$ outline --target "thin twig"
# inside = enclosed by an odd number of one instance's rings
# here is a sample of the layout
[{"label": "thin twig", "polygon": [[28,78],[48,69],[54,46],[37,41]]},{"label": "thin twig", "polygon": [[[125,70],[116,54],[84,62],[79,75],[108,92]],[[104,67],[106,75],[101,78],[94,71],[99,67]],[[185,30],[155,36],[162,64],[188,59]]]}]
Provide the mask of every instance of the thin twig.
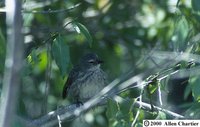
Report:
[{"label": "thin twig", "polygon": [[[40,14],[47,14],[58,13],[62,13],[71,11],[76,8],[80,6],[82,4],[80,3],[77,4],[71,7],[65,9],[51,10],[43,11],[29,10],[27,10],[23,9],[25,10],[21,10],[21,13],[25,13]],[[6,8],[0,8],[0,12],[4,12],[3,13],[7,12]]]},{"label": "thin twig", "polygon": [[52,34],[52,35],[45,40],[44,40],[37,46],[43,45],[54,40],[58,35],[58,33],[68,25],[75,21],[76,19],[76,18],[68,22],[60,28],[53,33]]},{"label": "thin twig", "polygon": [[[179,114],[163,108],[161,108],[157,106],[153,105],[155,110],[164,112],[165,113],[171,117],[180,119],[184,119],[185,117],[184,116]],[[151,104],[146,103],[139,100],[140,101],[135,101],[135,104],[134,102],[133,109],[134,107],[145,110],[146,111],[152,111],[151,106]],[[127,100],[119,96],[116,97],[119,99],[124,101]]]},{"label": "thin twig", "polygon": [[22,10],[22,13],[27,13],[40,14],[50,14],[55,13],[68,12],[80,6],[82,4],[80,3],[77,4],[69,8],[65,9],[53,10],[43,11],[29,10]]},{"label": "thin twig", "polygon": [[47,108],[48,98],[49,90],[50,82],[51,68],[51,44],[48,43],[46,44],[47,48],[47,63],[46,74],[45,78],[46,76],[45,85],[45,90],[44,101],[43,110],[42,114],[46,114],[47,112]]},{"label": "thin twig", "polygon": [[177,9],[179,6],[180,0],[178,0],[176,4]]},{"label": "thin twig", "polygon": [[[154,109],[158,111],[162,111],[163,112],[171,117],[180,119],[184,119],[185,117],[184,116],[179,114],[166,109],[162,108],[159,107],[154,105]],[[141,107],[143,110],[147,110],[151,111],[151,105],[143,102],[136,101],[135,104],[136,107],[139,107],[141,105],[143,106]]]},{"label": "thin twig", "polygon": [[158,88],[158,94],[159,102],[162,107],[163,104],[162,99],[162,95],[160,82],[159,81]]},{"label": "thin twig", "polygon": [[62,127],[61,123],[62,123],[60,119],[60,117],[61,116],[57,115],[58,123],[59,127]]},{"label": "thin twig", "polygon": [[47,0],[39,2],[37,1],[38,2],[34,1],[26,0],[24,1],[23,2],[22,8],[25,9],[27,8],[31,10],[41,8],[45,8],[43,7],[49,6],[57,2],[59,0],[53,0],[45,1]]},{"label": "thin twig", "polygon": [[[134,127],[139,116],[141,107],[142,107],[141,103],[140,104],[138,108],[137,112],[133,121],[131,125],[131,127]],[[139,102],[143,102],[142,101],[142,96],[144,91],[144,87],[143,87],[140,92],[140,95],[138,99],[139,99]],[[133,103],[133,105],[134,105],[134,104]]]},{"label": "thin twig", "polygon": [[175,52],[161,51],[157,51],[153,52],[151,57],[157,58],[161,60],[163,59],[166,60],[172,60],[178,62],[183,61],[181,60],[187,61],[191,61],[192,59],[195,63],[196,62],[200,63],[200,56],[196,54],[179,52]]}]

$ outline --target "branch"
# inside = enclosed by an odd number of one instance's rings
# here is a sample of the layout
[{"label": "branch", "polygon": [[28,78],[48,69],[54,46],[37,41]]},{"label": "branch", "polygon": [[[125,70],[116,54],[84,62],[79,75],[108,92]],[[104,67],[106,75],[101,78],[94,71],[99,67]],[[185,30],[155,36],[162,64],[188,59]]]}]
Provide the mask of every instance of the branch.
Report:
[{"label": "branch", "polygon": [[113,89],[119,82],[119,80],[115,80],[107,86],[99,93],[91,99],[85,103],[84,102],[83,106],[77,107],[77,105],[75,104],[68,106],[62,107],[55,111],[53,111],[42,117],[38,119],[37,119],[30,123],[29,127],[39,127],[37,126],[45,127],[49,127],[55,125],[57,123],[58,123],[57,117],[59,114],[61,122],[62,121],[65,120],[69,120],[74,118],[87,111],[94,107],[94,106],[101,105],[105,104],[105,101],[108,94],[107,93]]},{"label": "branch", "polygon": [[[170,61],[168,62],[164,61],[161,65],[162,68],[157,68],[155,67],[146,71],[147,72],[134,76],[133,76],[125,80],[124,77],[118,78],[112,82],[101,91],[98,94],[88,101],[82,106],[81,107],[77,107],[77,105],[73,105],[62,107],[55,111],[51,112],[44,116],[33,121],[28,125],[31,127],[40,126],[45,127],[49,127],[58,124],[57,116],[59,115],[61,121],[65,120],[69,120],[72,119],[89,110],[95,106],[105,104],[106,98],[111,98],[114,96],[131,88],[139,88],[148,85],[148,83],[141,79],[146,79],[149,75],[153,74],[156,72],[162,71],[168,67],[172,64],[174,65],[174,61]],[[172,117],[179,118],[184,118],[184,116],[178,114],[168,110],[155,106],[154,105],[154,109],[164,112],[170,116]],[[136,101],[135,105],[136,107],[140,107],[141,105],[141,109],[147,110],[151,110],[151,105],[143,102],[140,102]],[[160,81],[167,77],[171,75],[178,74],[177,72],[182,71],[180,70],[178,71],[170,72],[170,71],[164,76],[160,77]],[[179,60],[175,60],[176,62]],[[187,70],[191,70],[191,67],[190,69]],[[181,60],[183,59],[178,59]]]},{"label": "branch", "polygon": [[[162,68],[157,68],[155,67],[146,71],[147,72],[134,76],[133,76],[125,80],[125,78],[123,77],[117,79],[112,82],[107,86],[99,93],[87,102],[82,106],[81,107],[77,107],[77,105],[73,105],[62,107],[55,111],[51,112],[46,115],[31,122],[29,126],[38,126],[47,127],[52,126],[59,122],[57,119],[58,114],[59,115],[61,121],[65,120],[69,120],[72,119],[89,110],[95,106],[105,104],[106,98],[113,98],[115,95],[125,91],[131,88],[139,88],[148,85],[148,82],[146,82],[142,79],[145,79],[150,75],[155,73],[156,72],[162,71],[167,68],[172,64],[174,65],[174,61],[167,62],[165,60],[162,64],[161,62]],[[155,106],[154,105],[154,109],[165,113],[172,117],[179,118],[184,118],[184,116],[178,114],[168,110]],[[134,106],[138,107],[145,110],[151,110],[151,105],[143,102],[137,101],[136,101]],[[167,73],[162,75],[158,80],[162,80],[172,75],[178,74],[178,72],[185,71],[185,69],[183,69],[176,71],[172,72],[173,70],[172,68],[171,71],[167,71]],[[187,57],[181,56],[186,54],[182,54],[178,56],[180,57],[178,58],[186,58],[187,60]],[[191,68],[186,70],[190,72],[191,75],[191,71],[194,68]],[[180,60],[181,61],[183,59],[174,60],[176,61],[176,62]],[[195,73],[198,74],[200,73]]]},{"label": "branch", "polygon": [[47,112],[47,105],[49,92],[50,80],[51,70],[52,72],[51,67],[51,60],[52,62],[51,53],[51,46],[48,42],[46,45],[47,49],[47,67],[45,75],[46,80],[45,78],[45,91],[44,98],[43,107],[42,114],[46,114]]},{"label": "branch", "polygon": [[[181,115],[174,112],[170,111],[166,109],[155,106],[154,105],[154,109],[158,111],[161,111],[170,116],[170,117],[182,119],[185,117]],[[141,109],[146,110],[152,111],[151,106],[152,105],[143,102],[137,101],[135,103],[136,108],[137,107],[142,106]]]},{"label": "branch", "polygon": [[[137,112],[133,121],[131,125],[131,127],[134,127],[138,118],[139,118],[140,112],[140,108],[141,110],[142,106],[143,105],[139,104]],[[140,92],[140,96],[138,98],[140,103],[141,101],[142,103],[142,97],[144,90],[144,88],[142,88]],[[133,106],[133,105],[136,103],[133,103],[132,108]]]},{"label": "branch", "polygon": [[[152,112],[152,109],[151,104],[146,103],[141,101],[141,99],[138,100],[140,101],[135,101],[133,105],[132,104],[133,108],[134,108],[134,107],[148,111]],[[181,115],[176,113],[163,108],[161,108],[157,106],[153,105],[154,109],[154,110],[161,111],[170,116],[170,117],[182,119],[185,117]],[[116,95],[112,98],[117,102],[126,101],[128,101],[128,100]],[[141,98],[141,94],[140,96],[137,98]]]},{"label": "branch", "polygon": [[75,8],[79,7],[81,4],[82,3],[79,3],[71,7],[66,9],[54,10],[43,11],[29,10],[24,10],[21,12],[25,13],[29,13],[38,14],[36,13],[41,14],[50,14],[55,13],[68,12],[74,9]]},{"label": "branch", "polygon": [[5,64],[4,78],[2,92],[1,98],[0,115],[0,127],[10,127],[14,122],[13,123],[14,118],[13,117],[17,106],[16,105],[18,97],[18,93],[20,85],[20,77],[21,79],[20,71],[22,66],[23,56],[23,44],[22,25],[21,4],[21,0],[6,0],[6,5],[7,11],[6,15],[7,31],[7,48]]},{"label": "branch", "polygon": [[[161,51],[157,51],[153,52],[151,57],[156,58],[162,60],[162,59],[172,61],[170,60],[174,61],[178,61],[177,62],[184,60],[185,61],[189,61],[193,60],[195,62],[200,63],[200,57],[199,55],[185,52],[177,52]],[[200,33],[198,36],[193,39],[200,39]]]},{"label": "branch", "polygon": [[[80,6],[82,4],[80,3],[79,3],[75,5],[65,9],[52,10],[44,11],[29,10],[23,9],[25,10],[21,10],[22,13],[26,13],[41,14],[48,14],[57,13],[68,12]],[[36,6],[32,7],[27,6],[29,7],[25,7],[23,8],[34,9],[41,8],[49,5],[53,3],[51,2],[46,3],[48,2],[42,2],[44,3],[31,3],[32,5],[35,4],[35,5]],[[2,12],[3,13],[7,12],[7,9],[3,7],[4,8],[0,8],[0,14]],[[42,6],[37,6],[40,5]]]},{"label": "branch", "polygon": [[[106,98],[102,98],[96,105],[93,105],[95,104],[90,102],[92,102],[92,100],[88,102],[84,103],[84,105],[80,107],[76,107],[78,106],[75,104],[70,105],[58,108],[57,110],[50,112],[46,115],[42,117],[31,122],[28,126],[29,127],[41,127],[39,126],[46,127],[50,127],[56,125],[54,124],[59,124],[59,120],[57,120],[57,116],[60,116],[60,120],[70,120],[75,118],[81,114],[82,113],[86,112],[91,109],[95,106],[98,105],[103,105],[106,103],[100,103],[106,101]],[[154,109],[160,111],[164,112],[165,113],[171,117],[178,118],[184,119],[183,118],[185,117],[183,116],[173,112],[166,109],[161,108],[156,106],[154,106]],[[151,105],[140,101],[136,101],[134,105],[132,106],[146,110],[151,111]],[[118,96],[117,96],[117,98],[119,98],[123,100],[126,100],[122,98]],[[92,104],[92,105],[87,106],[89,105],[87,104]],[[114,97],[116,98],[116,96],[112,96]],[[114,100],[117,101],[116,99]]]},{"label": "branch", "polygon": [[[123,91],[124,91],[125,88],[129,88],[145,86],[146,84],[147,83],[141,80],[145,78],[148,76],[148,75],[157,71],[159,70],[156,68],[151,68],[153,69],[149,69],[146,73],[144,73],[134,76],[127,80],[123,82],[121,80],[123,79],[117,79],[112,82],[107,86],[91,99],[85,103],[84,102],[83,106],[77,108],[77,105],[73,105],[62,107],[55,111],[51,112],[46,115],[31,122],[29,126],[31,127],[40,126],[45,127],[49,127],[55,125],[57,122],[58,124],[57,115],[61,116],[60,117],[61,122],[62,121],[65,120],[69,120],[78,116],[82,113],[83,113],[89,110],[95,106],[97,105],[101,105],[105,103],[106,99],[107,98],[111,97],[111,98],[115,95]],[[165,66],[167,62],[166,61],[163,65],[164,68]]]},{"label": "branch", "polygon": [[[32,121],[28,126],[31,127],[38,127],[40,126],[47,127],[55,125],[57,122],[58,124],[57,117],[58,116],[60,116],[66,113],[72,112],[76,110],[78,108],[76,104],[71,104],[73,105],[69,105],[61,107],[54,111],[49,112],[48,114],[37,119]],[[70,117],[68,118],[70,119],[74,117],[72,116]]]}]

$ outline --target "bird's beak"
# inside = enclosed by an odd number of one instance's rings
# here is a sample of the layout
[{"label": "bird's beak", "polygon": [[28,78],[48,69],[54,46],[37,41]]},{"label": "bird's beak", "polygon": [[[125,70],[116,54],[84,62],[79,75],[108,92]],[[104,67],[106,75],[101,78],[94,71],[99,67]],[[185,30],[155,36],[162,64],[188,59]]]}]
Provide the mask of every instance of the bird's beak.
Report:
[{"label": "bird's beak", "polygon": [[104,63],[104,61],[100,60],[98,60],[98,64]]}]

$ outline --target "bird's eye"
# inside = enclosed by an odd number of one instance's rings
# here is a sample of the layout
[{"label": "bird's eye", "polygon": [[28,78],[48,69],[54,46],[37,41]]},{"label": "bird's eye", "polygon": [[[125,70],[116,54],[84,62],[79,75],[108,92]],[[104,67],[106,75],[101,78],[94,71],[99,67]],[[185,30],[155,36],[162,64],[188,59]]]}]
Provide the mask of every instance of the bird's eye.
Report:
[{"label": "bird's eye", "polygon": [[95,63],[95,61],[94,60],[90,60],[87,62],[91,63]]}]

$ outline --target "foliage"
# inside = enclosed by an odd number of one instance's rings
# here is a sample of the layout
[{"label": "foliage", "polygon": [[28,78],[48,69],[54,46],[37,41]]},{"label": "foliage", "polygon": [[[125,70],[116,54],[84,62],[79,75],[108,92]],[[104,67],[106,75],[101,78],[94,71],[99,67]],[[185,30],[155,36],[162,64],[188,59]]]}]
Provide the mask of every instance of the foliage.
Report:
[{"label": "foliage", "polygon": [[[199,82],[199,73],[194,73],[189,70],[193,70],[199,71],[199,63],[197,59],[200,53],[200,33],[200,0],[179,0],[175,2],[171,0],[162,1],[162,0],[97,0],[61,0],[43,1],[25,0],[23,3],[23,8],[22,12],[24,21],[25,41],[25,64],[23,68],[22,86],[20,93],[18,115],[33,119],[45,114],[42,110],[44,109],[45,91],[47,80],[49,80],[49,87],[46,111],[56,110],[57,107],[69,104],[68,100],[62,100],[61,95],[63,86],[73,65],[77,64],[80,57],[84,54],[90,52],[96,52],[105,62],[102,67],[108,75],[110,81],[128,74],[136,75],[144,72],[151,67],[162,68],[163,63],[171,62],[168,66],[155,73],[150,74],[149,77],[143,80],[149,82],[148,87],[144,87],[144,92],[142,95],[143,101],[156,105],[163,103],[163,107],[167,107],[167,109],[191,118],[200,119],[199,110],[200,91]],[[119,102],[109,99],[105,107],[100,107],[83,115],[83,120],[79,121],[82,126],[108,127],[130,127],[135,118],[137,111],[141,111],[134,126],[141,126],[143,119],[168,119],[169,117],[163,112],[154,113],[133,107],[135,102],[141,89],[130,89],[120,94],[121,97],[125,98],[125,101]],[[6,36],[6,31],[5,14],[0,12],[0,27],[0,87],[2,84],[3,73],[6,51],[5,52]],[[168,55],[174,52],[179,52],[195,54],[198,56],[191,58],[189,57],[179,58],[175,55]],[[61,124],[75,126],[76,120],[64,122]],[[157,51],[166,51],[164,55],[158,58],[160,54],[155,56],[153,54]],[[163,95],[158,97],[158,93]],[[193,116],[189,115],[193,112]],[[2,7],[4,4],[0,3]]]},{"label": "foliage", "polygon": [[62,76],[66,75],[67,67],[68,64],[69,66],[69,49],[68,47],[64,42],[61,36],[59,34],[58,37],[54,39],[54,41],[52,47],[52,53],[54,60],[55,58],[56,63],[58,66],[62,75]]}]

